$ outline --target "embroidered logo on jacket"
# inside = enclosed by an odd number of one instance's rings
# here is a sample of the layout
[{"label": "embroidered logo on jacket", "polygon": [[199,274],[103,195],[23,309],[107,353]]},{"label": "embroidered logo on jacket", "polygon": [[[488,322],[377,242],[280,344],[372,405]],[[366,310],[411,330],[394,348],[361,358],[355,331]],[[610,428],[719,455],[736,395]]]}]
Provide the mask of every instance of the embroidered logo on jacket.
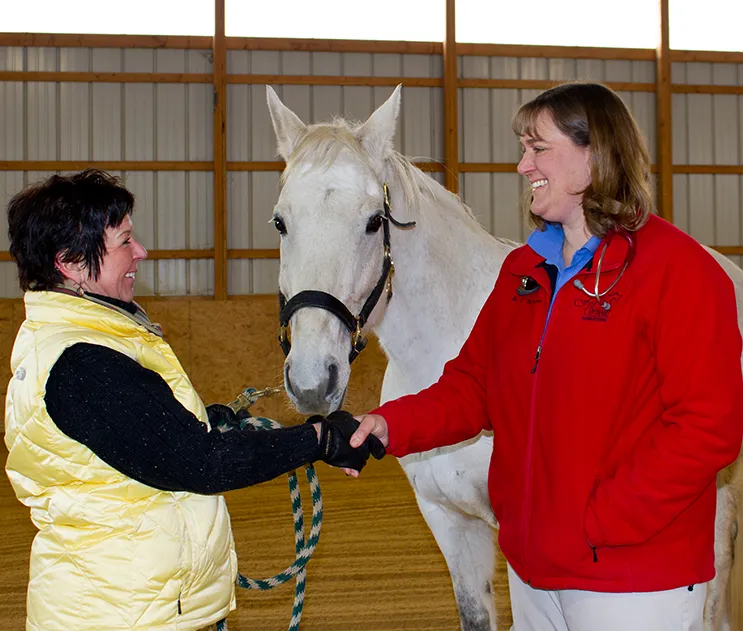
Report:
[{"label": "embroidered logo on jacket", "polygon": [[[621,294],[618,292],[613,292],[601,297],[600,301],[594,297],[580,298],[576,298],[574,302],[575,306],[583,309],[582,320],[606,322],[613,308],[621,299]],[[611,308],[605,309],[602,305],[607,302]]]}]

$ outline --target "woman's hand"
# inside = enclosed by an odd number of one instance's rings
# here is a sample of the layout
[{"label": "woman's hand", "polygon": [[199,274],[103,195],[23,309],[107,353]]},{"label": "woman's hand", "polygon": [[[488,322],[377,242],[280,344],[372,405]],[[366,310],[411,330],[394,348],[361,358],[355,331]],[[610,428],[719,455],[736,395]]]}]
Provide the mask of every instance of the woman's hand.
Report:
[{"label": "woman's hand", "polygon": [[[389,445],[387,421],[380,415],[368,414],[363,416],[354,417],[360,424],[350,439],[350,445],[355,448],[361,446],[367,439],[369,435],[376,436],[385,448]],[[348,475],[355,478],[359,478],[359,472],[353,469],[342,468],[342,470]]]},{"label": "woman's hand", "polygon": [[372,434],[354,446],[350,445],[350,440],[359,426],[359,422],[347,411],[337,410],[324,418],[320,416],[312,416],[307,422],[312,424],[317,432],[321,454],[320,459],[332,466],[340,468],[345,471],[354,471],[356,477],[363,468],[370,455],[380,460],[385,454],[385,449],[381,441]]}]

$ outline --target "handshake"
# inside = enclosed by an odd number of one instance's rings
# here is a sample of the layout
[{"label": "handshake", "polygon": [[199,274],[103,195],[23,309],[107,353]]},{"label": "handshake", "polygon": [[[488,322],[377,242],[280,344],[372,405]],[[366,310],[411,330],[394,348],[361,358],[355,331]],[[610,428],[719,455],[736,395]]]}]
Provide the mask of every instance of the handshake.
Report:
[{"label": "handshake", "polygon": [[311,417],[305,422],[313,424],[320,423],[319,447],[321,452],[319,458],[328,464],[335,467],[354,470],[360,472],[364,467],[370,455],[379,460],[385,455],[386,451],[382,442],[371,433],[361,445],[355,448],[350,445],[350,440],[360,423],[348,412],[338,410],[325,417],[317,415]]}]

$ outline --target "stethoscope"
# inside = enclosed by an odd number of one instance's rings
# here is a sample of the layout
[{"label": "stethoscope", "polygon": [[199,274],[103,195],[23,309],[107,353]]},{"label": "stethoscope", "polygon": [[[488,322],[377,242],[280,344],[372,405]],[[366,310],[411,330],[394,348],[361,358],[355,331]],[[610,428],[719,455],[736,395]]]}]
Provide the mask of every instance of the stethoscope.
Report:
[{"label": "stethoscope", "polygon": [[[590,297],[595,299],[598,303],[605,311],[609,311],[611,307],[610,302],[601,299],[614,288],[621,278],[633,258],[635,249],[633,240],[629,233],[625,230],[614,230],[606,235],[600,256],[596,267],[594,288],[594,292],[589,292],[578,278],[573,281],[573,285]],[[620,234],[627,241],[628,249],[623,265],[617,277],[604,291],[600,291],[600,277],[602,269],[602,265],[609,245],[615,234]]]}]

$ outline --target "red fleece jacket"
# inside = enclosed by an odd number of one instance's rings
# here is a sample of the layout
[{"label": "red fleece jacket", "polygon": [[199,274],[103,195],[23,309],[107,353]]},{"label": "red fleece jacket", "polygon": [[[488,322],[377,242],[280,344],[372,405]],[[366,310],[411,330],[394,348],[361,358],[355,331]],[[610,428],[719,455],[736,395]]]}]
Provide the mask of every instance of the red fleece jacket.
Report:
[{"label": "red fleece jacket", "polygon": [[[713,547],[717,473],[739,455],[743,433],[743,379],[741,375],[741,343],[733,284],[717,263],[696,241],[655,215],[632,237],[635,245],[633,261],[606,298],[612,305],[608,312],[569,282],[558,293],[546,325],[552,287],[541,257],[526,245],[511,253],[460,354],[447,364],[439,381],[422,392],[387,403],[377,410],[389,423],[389,453],[398,456],[456,443],[492,428],[495,442],[489,470],[489,495],[499,526],[499,544],[509,563],[521,578],[537,588],[620,592],[664,590],[709,581],[714,575]],[[615,236],[608,248],[601,273],[601,292],[618,276],[630,248],[625,240]],[[526,275],[540,286],[533,294],[520,295],[517,291]],[[594,287],[595,267],[578,274],[586,288]],[[534,359],[541,339],[542,352],[538,362]]]}]

